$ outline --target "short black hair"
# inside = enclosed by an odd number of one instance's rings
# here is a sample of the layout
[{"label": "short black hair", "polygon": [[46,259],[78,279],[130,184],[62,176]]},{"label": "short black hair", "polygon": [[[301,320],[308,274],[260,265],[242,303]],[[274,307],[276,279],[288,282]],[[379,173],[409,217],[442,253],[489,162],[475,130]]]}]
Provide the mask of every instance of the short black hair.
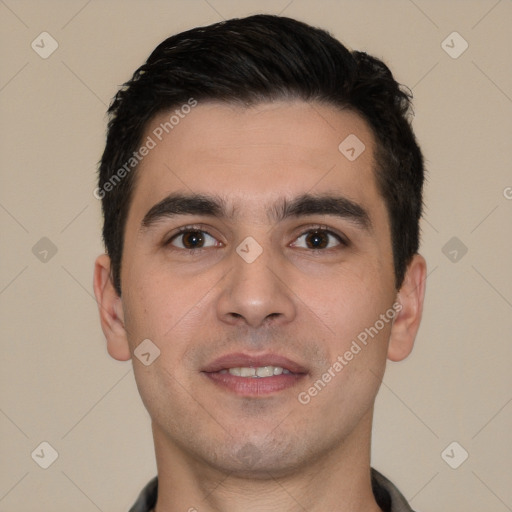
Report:
[{"label": "short black hair", "polygon": [[367,122],[376,140],[375,173],[378,189],[385,202],[390,221],[396,289],[400,288],[408,265],[419,246],[419,221],[422,211],[422,192],[425,163],[411,126],[411,93],[395,81],[391,72],[382,61],[363,52],[349,50],[326,31],[287,17],[260,14],[244,18],[239,18],[189,30],[170,37],[157,46],[147,60],[117,92],[108,110],[109,118],[106,146],[100,162],[98,186],[94,194],[101,199],[104,218],[103,235],[106,250],[111,259],[111,277],[117,293],[121,296],[121,264],[126,221],[137,176],[134,155],[142,143],[145,128],[155,115],[194,101],[211,100],[250,106],[260,103],[287,99],[321,103],[356,112]]}]

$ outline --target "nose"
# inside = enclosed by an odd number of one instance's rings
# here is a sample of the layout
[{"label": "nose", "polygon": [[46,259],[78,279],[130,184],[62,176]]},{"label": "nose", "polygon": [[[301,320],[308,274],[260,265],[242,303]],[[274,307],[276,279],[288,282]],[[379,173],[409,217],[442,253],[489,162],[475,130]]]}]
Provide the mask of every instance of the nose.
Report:
[{"label": "nose", "polygon": [[223,288],[218,298],[217,313],[220,320],[231,325],[240,326],[244,325],[256,328],[268,323],[276,326],[285,324],[292,321],[296,315],[296,305],[292,291],[284,281],[285,273],[276,260],[271,258],[269,251],[265,250],[258,258],[250,262],[243,259],[238,253],[234,252],[232,256],[232,268],[223,281]]}]

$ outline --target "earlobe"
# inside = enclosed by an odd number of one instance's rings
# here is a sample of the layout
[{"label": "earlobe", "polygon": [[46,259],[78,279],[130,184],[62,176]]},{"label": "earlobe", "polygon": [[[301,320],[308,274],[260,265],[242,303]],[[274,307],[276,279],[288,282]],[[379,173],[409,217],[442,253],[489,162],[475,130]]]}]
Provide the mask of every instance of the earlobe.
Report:
[{"label": "earlobe", "polygon": [[415,254],[407,269],[402,286],[397,295],[397,302],[402,306],[394,320],[391,332],[390,340],[388,348],[388,359],[395,361],[400,361],[406,358],[412,350],[415,338],[418,331],[422,315],[424,300],[426,272],[426,263],[424,258],[420,254]]},{"label": "earlobe", "polygon": [[124,322],[124,317],[121,299],[117,293],[111,279],[111,271],[110,259],[107,254],[101,254],[95,261],[93,285],[99,312],[102,329],[107,341],[107,348],[110,355],[116,360],[125,361],[131,358],[131,355]]}]

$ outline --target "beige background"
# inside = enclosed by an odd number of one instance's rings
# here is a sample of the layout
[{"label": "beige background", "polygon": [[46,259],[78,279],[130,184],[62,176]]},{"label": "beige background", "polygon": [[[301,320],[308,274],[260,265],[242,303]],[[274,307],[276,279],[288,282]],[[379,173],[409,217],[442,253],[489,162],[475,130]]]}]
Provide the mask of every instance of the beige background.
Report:
[{"label": "beige background", "polygon": [[[429,265],[425,314],[415,350],[405,363],[390,364],[376,406],[373,464],[396,483],[418,512],[465,511],[512,511],[511,462],[512,402],[512,269],[512,157],[512,82],[511,63],[512,4],[510,0],[451,1],[403,0],[384,1],[232,0],[112,1],[30,1],[0,0],[1,52],[0,101],[2,185],[0,191],[1,260],[0,293],[2,347],[0,391],[0,512],[127,511],[144,484],[156,473],[148,416],[137,394],[130,362],[120,363],[108,358],[92,292],[93,259],[102,251],[100,205],[94,196],[96,164],[103,150],[106,106],[116,91],[162,39],[185,28],[258,12],[281,13],[328,29],[349,46],[383,57],[401,82],[412,86],[415,97],[415,128],[429,165],[422,248]],[[455,30],[469,43],[468,49],[456,59],[449,56],[440,44]],[[49,469],[40,468],[30,455],[45,440],[59,453]],[[40,57],[30,45],[45,30],[60,46],[47,60]],[[470,456],[458,469],[452,469],[440,455],[455,440]],[[31,250],[42,237],[50,238],[58,252],[44,263]],[[454,263],[449,259],[451,247],[442,249],[455,236],[469,251]],[[457,446],[447,459],[453,464],[460,460],[462,449]],[[444,43],[460,50],[461,39]]]}]

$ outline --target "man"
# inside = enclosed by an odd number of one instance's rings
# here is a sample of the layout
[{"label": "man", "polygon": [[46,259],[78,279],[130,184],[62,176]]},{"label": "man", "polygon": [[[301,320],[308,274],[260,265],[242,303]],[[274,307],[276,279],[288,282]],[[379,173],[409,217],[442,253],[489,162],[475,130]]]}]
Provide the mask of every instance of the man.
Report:
[{"label": "man", "polygon": [[111,117],[95,195],[102,199],[106,252],[95,261],[94,287],[109,354],[119,361],[132,358],[135,377],[144,404],[151,416],[158,473],[141,494],[131,512],[222,511],[335,511],[340,512],[411,511],[397,487],[369,466],[373,405],[388,360],[400,361],[410,354],[421,318],[427,264],[417,252],[422,201],[423,159],[408,120],[409,100],[382,62],[363,53],[351,52],[325,32],[292,19],[259,15],[190,30],[163,41],[115,98],[109,110]]}]

